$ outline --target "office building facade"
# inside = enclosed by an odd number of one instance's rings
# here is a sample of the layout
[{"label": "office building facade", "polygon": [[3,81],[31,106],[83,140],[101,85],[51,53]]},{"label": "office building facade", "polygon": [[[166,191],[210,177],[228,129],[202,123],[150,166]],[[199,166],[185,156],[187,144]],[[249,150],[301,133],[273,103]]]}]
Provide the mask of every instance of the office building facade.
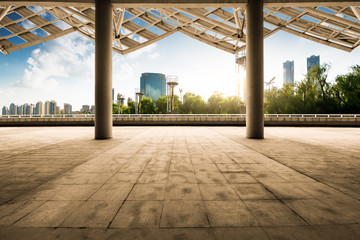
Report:
[{"label": "office building facade", "polygon": [[80,111],[82,113],[86,114],[90,113],[90,106],[88,105],[82,105],[82,107]]},{"label": "office building facade", "polygon": [[2,115],[9,115],[9,110],[5,105],[2,109]]},{"label": "office building facade", "polygon": [[38,115],[42,115],[46,112],[44,110],[44,106],[43,102],[39,101],[36,103],[34,114]]},{"label": "office building facade", "polygon": [[9,107],[10,116],[11,115],[17,115],[17,106],[13,103],[11,103]]},{"label": "office building facade", "polygon": [[64,104],[64,114],[72,114],[72,105],[65,103]]},{"label": "office building facade", "polygon": [[56,112],[57,108],[57,102],[53,100],[51,102],[50,100],[49,109],[49,114],[57,114],[57,110]]},{"label": "office building facade", "polygon": [[283,63],[283,83],[294,83],[294,61],[287,61]]},{"label": "office building facade", "polygon": [[312,68],[316,66],[320,66],[320,56],[318,56],[312,55],[311,57],[307,58],[307,71],[309,72]]},{"label": "office building facade", "polygon": [[165,96],[166,92],[166,77],[164,74],[158,73],[142,73],[140,80],[140,91],[145,95],[143,96],[149,97],[154,101],[155,101],[160,97]]}]

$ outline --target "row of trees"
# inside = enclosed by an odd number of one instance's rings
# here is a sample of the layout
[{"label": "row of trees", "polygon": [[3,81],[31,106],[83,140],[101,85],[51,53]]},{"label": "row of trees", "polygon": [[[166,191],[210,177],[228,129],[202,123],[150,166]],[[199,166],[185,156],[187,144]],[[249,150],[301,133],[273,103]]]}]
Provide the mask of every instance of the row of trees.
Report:
[{"label": "row of trees", "polygon": [[[194,93],[188,92],[183,97],[183,101],[182,103],[178,95],[174,95],[174,110],[181,114],[234,114],[239,113],[239,108],[243,103],[237,96],[224,97],[222,93],[216,92],[212,95],[210,97],[206,103],[200,95],[195,95]],[[165,96],[163,97],[159,97],[154,103],[150,97],[142,97],[141,104],[141,113],[146,114],[167,113],[167,97]],[[135,102],[128,102],[128,106],[123,106],[123,114],[135,114]],[[118,108],[117,104],[113,104],[113,113],[118,113]]]},{"label": "row of trees", "polygon": [[294,84],[286,84],[281,88],[274,87],[265,91],[265,113],[273,114],[320,113],[329,114],[334,113],[360,113],[360,66],[358,65],[351,67],[351,72],[347,74],[337,76],[333,84],[327,81],[327,77],[330,66],[325,64],[323,65],[312,68],[301,82]]},{"label": "row of trees", "polygon": [[[325,65],[313,67],[301,82],[294,84],[284,84],[282,88],[273,87],[269,89],[265,90],[264,101],[265,113],[272,114],[290,114],[323,113],[329,114],[334,113],[360,113],[360,65],[353,66],[350,73],[337,76],[333,84],[327,81],[327,77],[329,69],[329,65]],[[181,114],[234,114],[239,113],[243,103],[238,97],[234,96],[224,97],[224,94],[216,92],[205,101],[200,95],[196,95],[188,91],[183,97],[183,102],[181,102],[179,96],[175,95],[174,107],[177,112]],[[143,97],[141,103],[141,113],[147,114],[166,113],[167,105],[166,96],[158,98],[154,103],[150,97]],[[127,114],[131,114],[135,113],[135,102],[128,102],[128,106],[124,106],[123,113]],[[113,113],[118,113],[117,104],[113,105]]]}]

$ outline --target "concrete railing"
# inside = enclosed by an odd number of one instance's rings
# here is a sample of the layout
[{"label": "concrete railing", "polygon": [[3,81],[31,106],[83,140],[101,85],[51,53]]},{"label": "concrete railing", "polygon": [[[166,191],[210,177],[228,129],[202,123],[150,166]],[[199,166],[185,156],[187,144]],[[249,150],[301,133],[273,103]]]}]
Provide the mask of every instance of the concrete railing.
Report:
[{"label": "concrete railing", "polygon": [[[113,114],[113,117],[145,118],[152,117],[166,117],[171,118],[175,117],[176,118],[189,117],[193,118],[210,117],[214,118],[219,117],[246,117],[246,114]],[[360,114],[264,114],[264,117],[273,118],[360,118]],[[54,114],[52,115],[0,115],[0,118],[93,118],[96,114]]]},{"label": "concrete railing", "polygon": [[[246,114],[113,114],[113,125],[118,126],[130,126],[153,125],[185,125],[222,126],[244,126],[246,123]],[[360,126],[360,114],[264,114],[264,120],[265,126],[351,126],[353,127]],[[75,114],[73,115],[13,115],[0,116],[0,126],[94,126],[94,114]]]}]

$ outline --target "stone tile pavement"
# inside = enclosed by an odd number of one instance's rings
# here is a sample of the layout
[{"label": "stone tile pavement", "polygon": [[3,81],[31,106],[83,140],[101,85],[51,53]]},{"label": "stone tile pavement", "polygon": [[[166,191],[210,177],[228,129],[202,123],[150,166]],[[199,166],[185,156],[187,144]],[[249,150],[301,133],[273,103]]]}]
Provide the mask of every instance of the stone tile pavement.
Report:
[{"label": "stone tile pavement", "polygon": [[109,140],[93,140],[93,128],[89,127],[36,127],[30,128],[0,128],[0,239],[360,239],[360,128],[266,128],[266,140],[251,140],[244,138],[245,127],[114,127],[114,138]]}]

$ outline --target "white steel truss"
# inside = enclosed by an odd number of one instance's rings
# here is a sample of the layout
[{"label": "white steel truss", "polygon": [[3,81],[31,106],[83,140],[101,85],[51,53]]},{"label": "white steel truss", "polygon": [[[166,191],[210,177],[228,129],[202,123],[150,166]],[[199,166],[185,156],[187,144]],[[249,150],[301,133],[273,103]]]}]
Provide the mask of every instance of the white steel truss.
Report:
[{"label": "white steel truss", "polygon": [[[192,5],[178,4],[173,7],[169,5],[156,7],[121,7],[121,4],[113,3],[113,50],[121,54],[127,54],[158,41],[176,32],[180,32],[205,43],[233,54],[245,49],[246,40],[246,27],[244,1],[238,1],[238,6],[229,8],[223,7],[196,7]],[[51,6],[45,1],[27,1],[41,5],[34,7],[28,4],[12,6],[1,4],[9,2],[0,0],[0,50],[5,54],[60,37],[73,32],[77,32],[95,41],[95,9],[91,1],[83,0],[84,4],[73,4],[74,7],[64,5],[67,1],[63,1],[58,5]],[[296,4],[292,7],[288,1],[273,1],[277,4],[266,3],[264,10],[264,38],[268,37],[280,30],[323,44],[346,51],[351,51],[360,45],[360,13],[357,1],[348,1],[336,4],[330,0],[328,5],[313,5],[317,2],[309,0],[307,4]],[[14,1],[13,3],[19,2],[24,3],[24,1]]]}]

